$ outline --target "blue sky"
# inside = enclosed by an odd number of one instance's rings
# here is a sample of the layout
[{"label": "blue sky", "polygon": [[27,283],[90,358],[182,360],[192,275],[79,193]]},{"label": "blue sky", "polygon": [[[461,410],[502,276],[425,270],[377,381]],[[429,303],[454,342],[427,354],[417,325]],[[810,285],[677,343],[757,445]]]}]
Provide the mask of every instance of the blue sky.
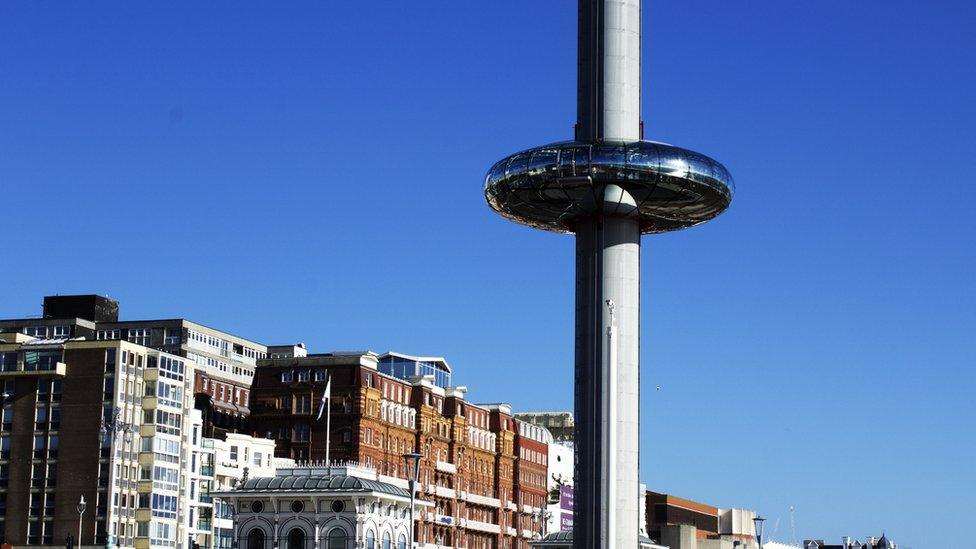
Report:
[{"label": "blue sky", "polygon": [[[44,294],[98,292],[120,299],[124,318],[183,316],[267,343],[305,341],[313,351],[359,349],[445,355],[473,401],[509,401],[518,409],[572,409],[573,241],[569,237],[534,231],[503,220],[486,207],[481,188],[484,173],[496,159],[521,149],[570,137],[575,115],[575,4],[568,1],[527,2],[335,2],[146,4],[13,2],[0,3],[0,205],[5,232],[0,272],[0,317],[35,315]],[[976,476],[974,373],[976,194],[973,7],[964,2],[765,2],[684,0],[645,2],[643,112],[647,137],[698,150],[725,162],[738,181],[732,209],[704,227],[643,239],[642,476],[651,488],[723,506],[753,507],[767,516],[775,539],[790,540],[788,506],[795,505],[797,537],[864,537],[885,530],[905,547],[965,548]]]}]

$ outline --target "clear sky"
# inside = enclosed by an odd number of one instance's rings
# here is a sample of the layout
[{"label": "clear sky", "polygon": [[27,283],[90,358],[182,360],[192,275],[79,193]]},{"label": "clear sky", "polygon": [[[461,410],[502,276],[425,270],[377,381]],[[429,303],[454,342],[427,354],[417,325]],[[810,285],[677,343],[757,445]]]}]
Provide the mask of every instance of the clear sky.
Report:
[{"label": "clear sky", "polygon": [[[45,293],[103,293],[120,300],[124,318],[185,317],[267,343],[303,341],[314,351],[366,349],[446,356],[473,401],[509,401],[518,410],[568,410],[572,408],[573,240],[511,224],[489,210],[482,195],[483,175],[495,160],[520,149],[570,137],[575,116],[575,3],[570,0],[375,2],[0,3],[0,207],[4,238],[0,260],[0,318],[38,314]],[[737,193],[730,211],[705,226],[642,240],[642,477],[651,488],[715,504],[759,509],[775,539],[790,541],[790,505],[794,505],[798,539],[889,534],[904,548],[971,548],[972,494],[976,487],[976,408],[974,396],[976,138],[975,8],[965,1],[645,1],[643,113],[647,137],[698,150],[724,162],[737,179]]]}]

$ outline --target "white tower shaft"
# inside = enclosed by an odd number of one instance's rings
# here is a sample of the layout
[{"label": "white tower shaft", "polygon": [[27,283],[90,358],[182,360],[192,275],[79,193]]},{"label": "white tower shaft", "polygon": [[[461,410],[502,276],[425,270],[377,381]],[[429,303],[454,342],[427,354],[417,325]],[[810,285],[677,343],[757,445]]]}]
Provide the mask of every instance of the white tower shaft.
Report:
[{"label": "white tower shaft", "polygon": [[[639,356],[640,228],[637,217],[602,215],[599,203],[593,216],[576,224],[576,341],[575,380],[576,450],[574,547],[589,549],[637,549],[641,519],[639,508]],[[577,141],[635,141],[640,139],[640,0],[579,0],[579,64]],[[601,196],[627,194],[619,188],[594,190]]]}]

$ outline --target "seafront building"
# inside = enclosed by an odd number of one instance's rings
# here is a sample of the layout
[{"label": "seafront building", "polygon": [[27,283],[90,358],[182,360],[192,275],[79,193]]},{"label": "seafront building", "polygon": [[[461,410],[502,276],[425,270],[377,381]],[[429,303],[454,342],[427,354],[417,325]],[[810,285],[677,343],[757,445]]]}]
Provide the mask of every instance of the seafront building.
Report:
[{"label": "seafront building", "polygon": [[646,490],[645,505],[646,528],[649,536],[660,543],[673,549],[758,549],[753,520],[756,516],[755,512],[736,508],[722,509],[711,505],[672,495]]},{"label": "seafront building", "polygon": [[[94,295],[45,297],[42,318],[0,320],[0,375],[2,411],[0,426],[0,542],[15,546],[60,545],[79,535],[82,546],[157,547],[182,549],[194,543],[211,547],[230,540],[229,525],[212,519],[231,516],[207,495],[212,486],[221,486],[212,466],[214,441],[207,433],[228,437],[226,426],[237,426],[214,417],[211,407],[195,408],[202,385],[214,388],[217,400],[246,402],[251,370],[242,359],[212,367],[199,345],[200,334],[225,334],[184,320],[119,323],[117,301]],[[264,353],[264,346],[234,347],[243,341],[229,337],[230,354]],[[226,374],[240,376],[240,387],[233,387]],[[82,496],[87,504],[79,517],[78,506]],[[261,453],[273,456],[273,440],[270,447]]]},{"label": "seafront building", "polygon": [[[352,547],[371,549],[407,549],[412,511],[410,493],[400,485],[380,480],[381,476],[373,469],[360,466],[347,465],[339,467],[295,467],[279,469],[276,475],[270,478],[249,478],[234,489],[215,492],[215,496],[230,502],[237,511],[233,542],[238,549],[267,549],[271,547],[282,549],[345,549]],[[427,509],[433,505],[423,500],[413,503],[413,509]],[[436,544],[418,544],[422,548],[437,548]],[[467,547],[487,547],[481,545]]]},{"label": "seafront building", "polygon": [[[252,388],[251,426],[255,435],[278,439],[277,454],[300,462],[340,464],[353,463],[376,471],[381,481],[406,489],[408,475],[402,455],[409,452],[421,453],[418,497],[433,504],[418,514],[416,542],[448,547],[528,547],[528,542],[544,535],[550,435],[546,429],[515,419],[508,404],[473,404],[466,399],[467,388],[452,385],[452,368],[442,357],[420,357],[398,353],[346,352],[259,359]],[[319,415],[323,392],[331,379],[330,413]]]},{"label": "seafront building", "polygon": [[222,438],[227,432],[245,432],[250,399],[249,391],[256,361],[267,356],[267,346],[185,319],[119,320],[119,302],[106,297],[96,295],[44,296],[42,317],[0,320],[0,332],[17,332],[37,338],[84,338],[88,340],[126,341],[184,358],[194,365],[192,394],[196,395],[194,405],[203,413],[203,430],[206,437]]},{"label": "seafront building", "polygon": [[77,536],[79,525],[78,503],[83,496],[88,505],[81,517],[81,545],[104,545],[110,541],[121,547],[184,547],[188,498],[179,497],[190,466],[185,457],[187,429],[193,426],[189,393],[194,368],[180,357],[120,340],[108,341],[71,340],[64,337],[40,339],[20,333],[1,333],[0,340],[0,378],[3,384],[3,422],[0,434],[0,469],[5,473],[0,487],[0,528],[4,542],[17,546],[63,544],[68,535]]}]

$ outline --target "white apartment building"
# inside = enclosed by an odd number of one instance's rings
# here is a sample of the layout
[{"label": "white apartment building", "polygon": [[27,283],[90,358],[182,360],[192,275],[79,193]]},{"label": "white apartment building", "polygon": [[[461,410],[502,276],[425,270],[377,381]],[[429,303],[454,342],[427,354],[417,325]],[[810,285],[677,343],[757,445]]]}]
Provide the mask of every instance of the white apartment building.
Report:
[{"label": "white apartment building", "polygon": [[228,433],[225,440],[203,438],[199,444],[194,444],[192,451],[199,466],[192,476],[189,494],[198,494],[195,499],[191,498],[191,515],[195,517],[195,523],[191,522],[190,534],[201,548],[231,549],[233,537],[233,510],[227,501],[212,497],[211,493],[234,489],[243,479],[273,477],[277,466],[294,466],[294,461],[274,458],[275,440],[233,433]]}]

